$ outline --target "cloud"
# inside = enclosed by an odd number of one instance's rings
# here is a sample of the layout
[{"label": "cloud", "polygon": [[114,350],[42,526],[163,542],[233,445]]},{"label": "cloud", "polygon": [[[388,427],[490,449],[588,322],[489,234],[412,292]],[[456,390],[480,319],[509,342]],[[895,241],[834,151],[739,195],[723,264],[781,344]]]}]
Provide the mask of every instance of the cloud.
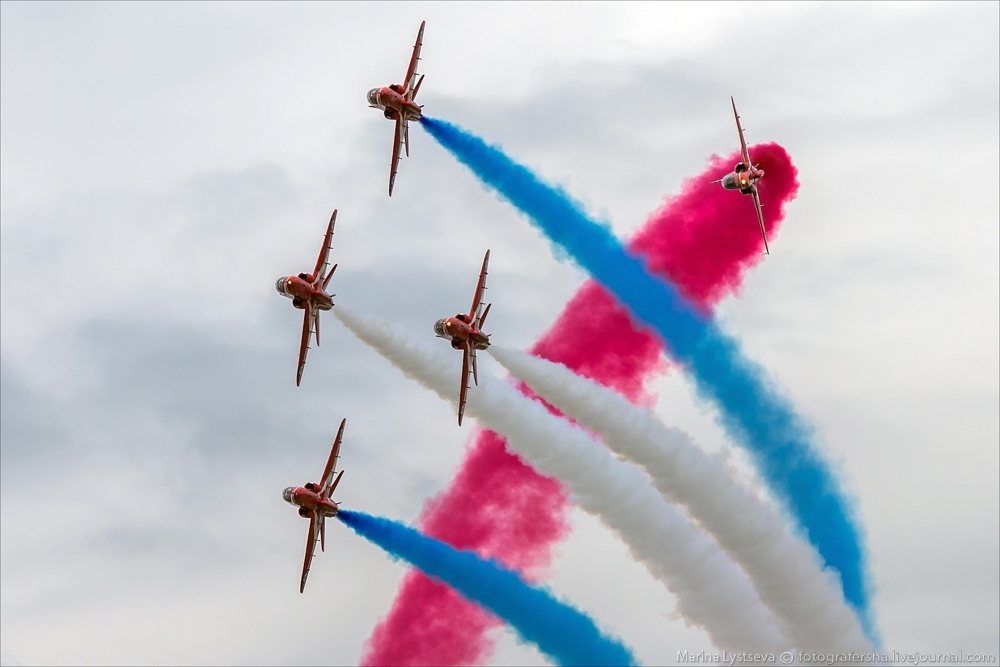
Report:
[{"label": "cloud", "polygon": [[[392,127],[364,103],[364,91],[401,75],[415,27],[427,18],[426,110],[480,128],[575,193],[624,236],[712,154],[734,149],[727,97],[735,95],[752,141],[780,141],[794,156],[803,183],[775,253],[718,312],[823,434],[824,452],[848,471],[872,545],[877,607],[887,646],[999,650],[997,608],[997,414],[1000,176],[997,160],[997,5],[833,5],[716,13],[699,19],[668,5],[601,6],[303,5],[297,7],[2,5],[0,9],[0,144],[0,372],[2,387],[0,618],[5,662],[150,662],[356,662],[363,640],[390,603],[404,571],[347,533],[310,574],[318,598],[350,601],[337,633],[310,619],[293,621],[304,529],[279,498],[281,488],[316,475],[341,416],[352,421],[341,487],[350,506],[413,521],[425,499],[442,489],[461,459],[464,441],[446,404],[409,382],[336,325],[325,327],[323,347],[312,352],[301,392],[292,392],[298,315],[272,291],[275,278],[312,263],[329,211],[339,206],[337,302],[391,318],[419,332],[464,305],[484,248],[492,247],[490,332],[505,345],[525,348],[548,327],[585,276],[553,261],[540,237],[418,131],[391,202],[385,195]],[[675,605],[607,531],[587,516],[571,515],[575,528],[552,566],[553,584],[625,639],[646,664],[674,660],[674,646],[710,647],[703,633],[662,621]],[[658,416],[691,430],[708,448],[726,445],[705,411],[679,376],[651,383]],[[120,526],[161,535],[162,558],[113,559],[93,545]],[[175,356],[207,389],[184,393],[167,384],[115,388],[110,382],[169,373]],[[533,664],[542,658],[506,638],[496,661]],[[154,516],[118,512],[138,489],[152,497]],[[592,562],[621,582],[613,591],[591,586]],[[232,437],[243,411],[267,436]],[[228,293],[214,293],[199,281],[228,269]],[[183,532],[216,536],[217,558],[208,554]],[[65,505],[47,507],[28,491],[55,488]],[[744,46],[755,54],[752,74],[732,64]],[[587,109],[558,116],[570,94]],[[181,196],[199,182],[202,199]]]}]

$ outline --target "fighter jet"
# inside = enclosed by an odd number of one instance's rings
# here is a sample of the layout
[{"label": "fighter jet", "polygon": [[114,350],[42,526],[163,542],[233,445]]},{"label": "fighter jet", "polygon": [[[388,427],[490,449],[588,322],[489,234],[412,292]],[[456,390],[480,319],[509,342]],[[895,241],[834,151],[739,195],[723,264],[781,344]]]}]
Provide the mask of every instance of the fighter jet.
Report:
[{"label": "fighter jet", "polygon": [[467,397],[469,375],[471,371],[474,382],[478,385],[476,358],[476,350],[486,350],[490,344],[489,335],[483,333],[481,329],[488,315],[491,304],[482,309],[482,298],[484,294],[490,250],[486,250],[479,279],[470,310],[468,314],[459,313],[452,317],[438,320],[433,327],[437,336],[449,340],[454,349],[463,351],[463,365],[459,398],[458,422],[461,426]]},{"label": "fighter jet", "polygon": [[741,145],[742,161],[735,165],[734,171],[713,183],[721,183],[726,190],[738,190],[745,195],[751,195],[753,200],[765,246],[765,252],[769,253],[760,200],[756,184],[764,175],[764,171],[752,163],[747,147],[740,121],[732,96],[731,100]]},{"label": "fighter jet", "polygon": [[422,106],[417,105],[414,101],[424,77],[417,78],[416,67],[419,59],[425,22],[421,22],[403,84],[392,84],[386,87],[371,89],[366,96],[371,107],[383,111],[385,118],[395,121],[395,131],[389,181],[389,197],[392,193],[400,157],[400,148],[403,147],[408,158],[408,121],[422,118]]},{"label": "fighter jet", "polygon": [[287,487],[282,494],[285,501],[299,508],[298,512],[301,517],[310,519],[304,562],[300,583],[300,594],[304,589],[314,553],[316,542],[320,542],[321,550],[325,550],[325,520],[339,514],[339,504],[330,499],[343,474],[343,470],[334,478],[336,462],[338,458],[346,421],[346,417],[341,423],[320,483],[307,482],[303,487]]},{"label": "fighter jet", "polygon": [[319,326],[319,312],[331,310],[333,306],[332,296],[325,291],[337,267],[336,263],[327,273],[327,269],[337,211],[335,210],[330,219],[323,243],[313,273],[300,273],[296,276],[280,277],[276,283],[276,289],[281,295],[291,299],[294,307],[305,311],[297,368],[296,385],[299,386],[306,361],[311,336],[315,333],[316,345],[320,345]]}]

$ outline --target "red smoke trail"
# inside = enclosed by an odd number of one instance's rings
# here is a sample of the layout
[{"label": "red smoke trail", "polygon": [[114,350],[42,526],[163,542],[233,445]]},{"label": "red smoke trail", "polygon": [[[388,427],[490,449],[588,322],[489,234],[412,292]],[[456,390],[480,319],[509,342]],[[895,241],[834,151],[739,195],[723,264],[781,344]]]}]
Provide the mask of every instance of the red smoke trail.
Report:
[{"label": "red smoke trail", "polygon": [[[466,459],[450,487],[426,503],[420,521],[424,533],[459,548],[468,548],[539,579],[550,564],[552,544],[564,538],[568,531],[565,515],[566,499],[557,481],[541,476],[505,450],[503,439],[491,431],[477,431]],[[713,157],[704,173],[684,182],[681,194],[667,200],[639,230],[627,247],[647,260],[650,270],[673,281],[693,302],[708,310],[726,296],[738,291],[745,271],[760,262],[763,245],[751,199],[709,182],[722,177],[740,159],[738,152],[726,158]],[[482,663],[493,647],[487,632],[499,622],[442,584],[437,584],[415,570],[407,574],[389,614],[376,627],[367,644],[362,665],[450,665]],[[636,403],[644,402],[644,382],[664,365],[658,341],[650,334],[636,330],[626,312],[600,285],[588,280],[572,298],[551,329],[533,346],[532,354],[564,364],[576,372],[617,390]],[[784,148],[773,143],[754,146],[751,153],[767,174],[758,184],[770,239],[783,219],[785,205],[798,193],[797,172]]]}]

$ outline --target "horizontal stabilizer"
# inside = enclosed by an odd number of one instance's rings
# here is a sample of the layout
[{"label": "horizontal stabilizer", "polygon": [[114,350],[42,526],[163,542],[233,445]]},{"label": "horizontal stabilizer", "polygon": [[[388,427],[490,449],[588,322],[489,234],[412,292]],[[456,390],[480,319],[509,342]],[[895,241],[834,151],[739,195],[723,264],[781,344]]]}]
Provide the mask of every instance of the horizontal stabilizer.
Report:
[{"label": "horizontal stabilizer", "polygon": [[338,264],[334,264],[325,278],[321,288],[326,291],[330,281],[333,275],[337,268]]},{"label": "horizontal stabilizer", "polygon": [[329,499],[332,495],[340,481],[344,473],[344,470],[341,470],[334,481],[326,495],[326,498]]},{"label": "horizontal stabilizer", "polygon": [[477,329],[481,329],[484,324],[486,320],[492,304],[487,304],[482,314],[478,319],[475,325]]}]

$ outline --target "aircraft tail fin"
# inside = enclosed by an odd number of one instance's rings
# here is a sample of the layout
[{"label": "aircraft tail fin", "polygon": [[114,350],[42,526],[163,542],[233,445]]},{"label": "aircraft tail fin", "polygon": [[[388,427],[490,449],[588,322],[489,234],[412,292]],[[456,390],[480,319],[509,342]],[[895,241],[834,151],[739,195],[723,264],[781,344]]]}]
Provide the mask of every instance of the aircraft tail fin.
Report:
[{"label": "aircraft tail fin", "polygon": [[415,84],[410,100],[415,100],[417,94],[424,79],[424,75],[421,75],[417,82],[416,86]]}]

